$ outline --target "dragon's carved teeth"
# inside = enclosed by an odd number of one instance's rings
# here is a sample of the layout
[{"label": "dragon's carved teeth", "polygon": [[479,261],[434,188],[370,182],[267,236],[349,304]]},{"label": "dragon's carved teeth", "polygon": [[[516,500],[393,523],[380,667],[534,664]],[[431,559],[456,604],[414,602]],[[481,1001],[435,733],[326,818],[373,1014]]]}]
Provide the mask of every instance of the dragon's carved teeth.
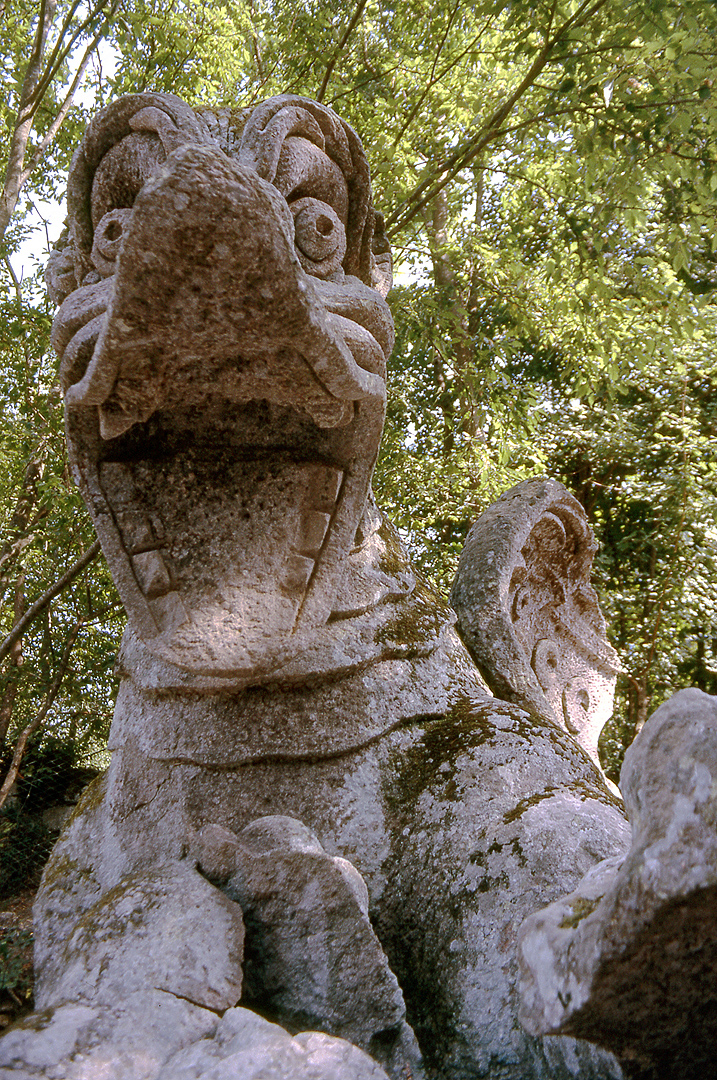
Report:
[{"label": "dragon's carved teeth", "polygon": [[331,519],[330,514],[325,513],[311,509],[302,515],[297,541],[297,548],[300,554],[314,558],[318,555],[329,526]]},{"label": "dragon's carved teeth", "polygon": [[145,596],[149,599],[155,599],[166,594],[171,591],[172,585],[171,577],[165,561],[159,551],[155,550],[142,552],[132,557],[132,565],[140,587]]},{"label": "dragon's carved teeth", "polygon": [[172,591],[161,597],[153,599],[150,603],[151,611],[160,633],[171,634],[186,626],[191,621],[189,615],[178,592]]},{"label": "dragon's carved teeth", "polygon": [[300,514],[295,538],[284,568],[281,586],[287,593],[303,597],[311,579],[325,539],[329,531],[344,475],[340,470],[318,465],[307,478],[307,492],[304,508]]},{"label": "dragon's carved teeth", "polygon": [[[211,484],[194,455],[179,454],[166,460],[161,467],[162,479],[157,486],[152,461],[104,461],[98,468],[100,487],[138,589],[147,603],[159,636],[169,635],[175,648],[202,639],[205,651],[213,656],[222,653],[211,629],[212,623],[232,627],[235,636],[243,619],[249,638],[266,605],[274,603],[273,620],[290,632],[300,614],[310,584],[321,558],[338,506],[345,477],[343,470],[321,462],[307,463],[288,472],[271,458],[264,463],[247,461],[239,465],[237,477],[227,477],[229,485],[239,484],[236,497],[244,508],[242,523],[234,521],[236,511],[224,512],[211,523],[249,551],[258,520],[267,522],[262,529],[275,551],[276,591],[272,602],[262,565],[249,557],[242,568],[233,568],[212,545],[211,533],[192,542],[197,547],[187,572],[187,538],[183,514],[189,514],[199,530]],[[217,583],[215,595],[192,576],[199,560],[204,562],[208,576]],[[182,510],[177,514],[174,491],[182,491]],[[161,512],[163,497],[157,487],[166,495],[166,514]],[[286,487],[285,497],[276,493]]]},{"label": "dragon's carved teeth", "polygon": [[162,522],[156,514],[149,515],[131,510],[119,511],[114,515],[126,550],[133,555],[157,549],[162,546],[165,536]]}]

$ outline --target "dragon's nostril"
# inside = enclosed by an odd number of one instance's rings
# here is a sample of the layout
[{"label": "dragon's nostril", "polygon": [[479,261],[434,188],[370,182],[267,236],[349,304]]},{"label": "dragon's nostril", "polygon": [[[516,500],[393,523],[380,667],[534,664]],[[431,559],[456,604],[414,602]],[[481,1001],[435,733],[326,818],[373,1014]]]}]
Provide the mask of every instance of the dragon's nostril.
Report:
[{"label": "dragon's nostril", "polygon": [[328,236],[333,230],[333,222],[323,214],[316,219],[316,228],[319,233],[324,236]]},{"label": "dragon's nostril", "polygon": [[121,224],[113,220],[108,226],[105,232],[106,239],[110,241],[115,241],[121,236],[122,232]]}]

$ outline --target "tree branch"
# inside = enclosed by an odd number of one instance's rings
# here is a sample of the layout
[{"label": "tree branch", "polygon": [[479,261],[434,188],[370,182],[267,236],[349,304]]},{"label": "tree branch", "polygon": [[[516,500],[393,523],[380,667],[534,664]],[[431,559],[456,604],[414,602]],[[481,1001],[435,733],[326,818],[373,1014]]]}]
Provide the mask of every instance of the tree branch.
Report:
[{"label": "tree branch", "polygon": [[53,704],[59,691],[68,667],[70,655],[84,620],[79,620],[72,628],[67,638],[56,674],[40,709],[35,717],[23,730],[18,738],[10,767],[0,790],[0,810],[5,803],[17,776],[28,741],[32,734],[39,729]]},{"label": "tree branch", "polygon": [[476,135],[454,151],[444,163],[414,189],[387,218],[386,226],[394,226],[389,235],[403,227],[448,184],[455,174],[477,157],[492,142],[501,136],[502,125],[517,103],[531,86],[550,61],[552,52],[569,31],[584,24],[606,4],[608,0],[597,0],[591,7],[585,2],[553,35],[546,39],[545,44],[519,84],[502,105],[498,107]]},{"label": "tree branch", "polygon": [[27,166],[22,170],[20,187],[25,184],[34,170],[39,164],[44,154],[54,139],[66,116],[71,106],[78,87],[92,57],[104,35],[104,30],[100,30],[95,36],[87,47],[63,102],[55,117],[40,143],[36,148]]},{"label": "tree branch", "polygon": [[36,511],[37,497],[36,483],[42,477],[42,454],[45,449],[44,439],[26,465],[21,488],[9,525],[15,532],[0,548],[0,587],[4,587],[7,571],[2,569],[15,559],[28,539],[26,530],[32,529],[37,522],[46,515],[43,507]]},{"label": "tree branch", "polygon": [[[0,197],[0,238],[5,234],[23,187],[46,153],[68,113],[91,58],[105,34],[107,23],[116,13],[120,0],[112,0],[107,8],[105,0],[100,0],[76,29],[71,33],[71,23],[79,5],[79,0],[74,0],[64,20],[50,55],[42,66],[47,39],[55,17],[58,0],[41,0],[40,13],[32,51],[23,79],[18,110],[10,144],[10,149],[2,193]],[[102,24],[85,51],[62,103],[49,129],[33,152],[29,165],[24,164],[35,116],[49,88],[60,72],[62,66],[81,36],[96,24],[99,18]]]},{"label": "tree branch", "polygon": [[[0,747],[4,746],[6,735],[11,722],[19,681],[19,671],[22,665],[22,650],[21,643],[19,639],[11,649],[10,658],[11,670],[8,674],[8,678],[0,702]],[[15,584],[14,597],[14,611],[13,626],[17,625],[23,615],[25,607],[25,598],[24,591],[25,575],[24,570],[21,569]]]},{"label": "tree branch", "polygon": [[49,69],[52,65],[59,49],[71,24],[73,18],[76,11],[79,6],[80,0],[74,0],[70,7],[58,34],[57,39],[50,55],[45,64],[43,72],[39,75],[37,83],[30,100],[33,101],[37,98],[37,88],[46,78]]},{"label": "tree branch", "polygon": [[394,151],[420,109],[426,97],[434,85],[442,80],[460,61],[468,52],[476,46],[482,37],[487,32],[498,17],[497,12],[492,15],[478,33],[466,46],[453,61],[445,65],[437,76],[436,69],[438,61],[459,6],[459,1],[450,16],[449,21],[435,57],[429,78],[422,92],[394,140],[392,146]]},{"label": "tree branch", "polygon": [[317,102],[322,102],[330,79],[340,55],[350,36],[357,24],[361,16],[366,5],[367,0],[359,0],[356,10],[337,46],[331,59],[327,65],[325,73],[319,90],[316,96]]},{"label": "tree branch", "polygon": [[58,595],[91,563],[100,551],[100,543],[98,539],[68,570],[64,575],[31,606],[6,638],[0,647],[0,660],[6,656],[36,618],[51,602]]},{"label": "tree branch", "polygon": [[71,17],[77,5],[76,3],[67,17],[35,90],[33,95],[32,108],[34,114],[37,110],[48,88],[59,72],[63,64],[83,34],[96,23],[97,19],[101,16],[104,24],[114,13],[118,0],[113,3],[108,11],[104,12],[104,0],[100,2],[74,31],[65,43],[65,36],[69,33]]},{"label": "tree branch", "polygon": [[18,200],[21,188],[20,179],[27,145],[32,127],[34,109],[31,108],[32,99],[40,77],[40,67],[47,39],[54,17],[57,0],[41,0],[38,22],[32,49],[22,83],[16,120],[10,143],[7,166],[3,188],[0,198],[0,237],[4,236]]}]

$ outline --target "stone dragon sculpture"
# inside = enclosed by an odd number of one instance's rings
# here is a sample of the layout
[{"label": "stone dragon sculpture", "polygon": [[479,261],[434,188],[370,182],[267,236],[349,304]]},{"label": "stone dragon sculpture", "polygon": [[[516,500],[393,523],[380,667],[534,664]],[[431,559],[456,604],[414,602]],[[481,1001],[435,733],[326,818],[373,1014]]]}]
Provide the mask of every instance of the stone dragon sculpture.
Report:
[{"label": "stone dragon sculpture", "polygon": [[[591,973],[607,956],[601,904],[630,847],[630,828],[597,763],[597,740],[618,668],[589,579],[595,545],[579,504],[553,481],[530,481],[504,496],[473,528],[454,589],[455,616],[417,575],[369,492],[386,404],[386,366],[393,344],[390,251],[372,203],[368,166],[358,137],[328,108],[307,99],[283,95],[245,112],[193,110],[173,95],[145,93],[119,99],[93,118],[73,160],[68,183],[69,231],[53,254],[46,278],[58,310],[52,330],[65,398],[71,463],[128,614],[108,772],[88,790],[50,858],[36,906],[37,1015],[0,1042],[0,1063],[13,1075],[82,1077],[93,1066],[119,1078],[249,1077],[270,1066],[277,1077],[380,1077],[443,1078],[620,1077],[618,1060],[573,1034],[618,1050],[625,1069],[636,1044],[591,1012]],[[596,912],[580,964],[579,1023],[573,1018],[565,912]],[[519,1022],[518,933],[528,915],[557,902],[522,938],[524,1028]],[[548,986],[531,959],[549,947],[554,959]],[[45,1071],[62,1032],[62,1073]],[[702,898],[715,884],[706,871],[692,886]],[[623,942],[651,929],[630,924]]]}]

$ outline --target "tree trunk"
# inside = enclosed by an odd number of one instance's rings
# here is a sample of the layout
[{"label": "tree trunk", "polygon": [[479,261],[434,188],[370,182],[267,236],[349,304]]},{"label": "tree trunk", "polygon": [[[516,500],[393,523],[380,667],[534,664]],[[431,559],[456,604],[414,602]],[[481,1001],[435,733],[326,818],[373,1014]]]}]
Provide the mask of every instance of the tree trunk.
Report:
[{"label": "tree trunk", "polygon": [[[20,671],[23,662],[22,649],[22,639],[18,638],[9,653],[9,669],[5,685],[0,702],[0,750],[5,746],[7,734],[13,715],[14,705],[18,690]],[[25,611],[26,603],[24,590],[25,574],[22,570],[17,578],[14,593],[14,627],[19,624]]]},{"label": "tree trunk", "polygon": [[18,110],[10,146],[8,162],[3,190],[0,196],[0,238],[4,235],[16,207],[23,184],[23,175],[26,151],[37,107],[34,97],[39,82],[47,38],[55,16],[57,0],[42,0],[40,8],[34,42],[22,84]]},{"label": "tree trunk", "polygon": [[[455,400],[459,406],[459,430],[474,438],[479,432],[477,410],[468,383],[474,364],[473,349],[467,313],[475,303],[473,286],[466,306],[462,302],[460,291],[460,281],[453,266],[448,248],[448,232],[449,210],[445,191],[440,191],[432,203],[432,215],[429,232],[434,278],[438,290],[445,296],[451,317],[449,338],[453,362],[453,372],[454,394],[450,394],[450,378],[445,378],[445,364],[443,368],[446,390],[442,394],[443,399],[450,397],[450,411],[442,405],[445,421],[451,425],[451,440],[444,439],[444,444],[450,451],[454,448],[453,427],[455,420]],[[481,206],[483,193],[479,193],[477,206]]]}]

